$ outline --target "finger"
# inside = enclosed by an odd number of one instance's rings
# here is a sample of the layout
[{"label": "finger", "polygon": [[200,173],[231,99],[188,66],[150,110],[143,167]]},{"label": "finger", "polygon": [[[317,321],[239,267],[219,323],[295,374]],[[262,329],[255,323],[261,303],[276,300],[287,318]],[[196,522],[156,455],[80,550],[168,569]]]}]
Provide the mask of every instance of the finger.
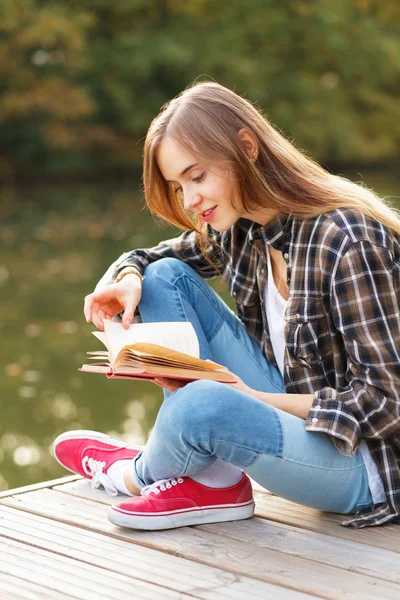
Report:
[{"label": "finger", "polygon": [[92,311],[94,302],[95,302],[93,294],[89,294],[91,295],[86,296],[84,302],[84,314],[87,322],[90,322],[92,319]]},{"label": "finger", "polygon": [[107,286],[98,291],[90,294],[85,297],[84,306],[84,313],[87,321],[90,322],[92,316],[93,310],[95,304],[100,302],[105,303],[114,298],[115,294],[115,290],[112,289],[112,286]]},{"label": "finger", "polygon": [[99,329],[102,330],[104,330],[104,325],[100,318],[99,318],[97,314],[93,314],[92,319],[93,324]]},{"label": "finger", "polygon": [[206,361],[211,363],[219,367],[219,369],[217,370],[229,372],[229,369],[226,367],[220,364],[215,362],[210,359],[205,359]]},{"label": "finger", "polygon": [[163,389],[164,389],[164,387],[162,383],[158,380],[157,379],[153,379],[153,382],[159,387]]},{"label": "finger", "polygon": [[104,329],[104,325],[102,321],[100,320],[98,316],[93,314],[92,319],[93,324],[99,329],[103,331]]},{"label": "finger", "polygon": [[95,304],[92,311],[92,321],[96,327],[102,330],[104,330],[104,324],[102,319],[100,315],[99,314],[98,304],[96,302]]},{"label": "finger", "polygon": [[158,381],[163,385],[164,389],[168,389],[167,390],[172,392],[185,386],[188,382],[186,381],[182,381],[177,379],[167,378],[158,377],[157,380]]},{"label": "finger", "polygon": [[126,306],[123,315],[122,319],[122,323],[125,329],[128,329],[131,324],[132,324],[134,312],[134,307],[133,303],[130,303],[130,304]]},{"label": "finger", "polygon": [[154,381],[158,386],[170,392],[174,392],[175,391],[175,387],[174,386],[171,382],[171,380],[163,378],[158,378],[154,379]]}]

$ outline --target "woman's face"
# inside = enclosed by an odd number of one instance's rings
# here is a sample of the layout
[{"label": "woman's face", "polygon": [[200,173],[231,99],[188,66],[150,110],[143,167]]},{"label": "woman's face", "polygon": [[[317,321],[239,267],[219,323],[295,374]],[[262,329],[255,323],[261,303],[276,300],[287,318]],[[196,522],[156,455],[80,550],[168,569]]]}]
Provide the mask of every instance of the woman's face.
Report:
[{"label": "woman's face", "polygon": [[156,160],[162,174],[166,181],[170,182],[177,193],[181,193],[185,210],[198,216],[211,225],[214,230],[221,232],[227,230],[241,217],[246,216],[243,210],[238,185],[228,177],[225,168],[216,164],[211,165],[199,162],[199,158],[191,154],[173,140],[167,137],[159,145],[156,155]]}]

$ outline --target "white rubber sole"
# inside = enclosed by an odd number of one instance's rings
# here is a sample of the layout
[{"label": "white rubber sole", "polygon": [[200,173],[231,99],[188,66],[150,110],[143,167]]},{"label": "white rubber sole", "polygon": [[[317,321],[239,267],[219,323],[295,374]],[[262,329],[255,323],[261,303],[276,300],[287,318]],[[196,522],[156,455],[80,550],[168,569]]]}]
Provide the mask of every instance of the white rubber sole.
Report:
[{"label": "white rubber sole", "polygon": [[126,444],[106,434],[90,430],[73,430],[59,435],[54,441],[52,445],[52,454],[59,464],[71,472],[75,473],[75,471],[67,468],[58,458],[55,451],[56,446],[61,442],[73,439],[78,439],[82,438],[97,441],[101,441],[109,443],[118,447],[124,447],[137,450],[142,450],[145,446],[135,446]]},{"label": "white rubber sole", "polygon": [[185,511],[177,511],[173,513],[164,513],[163,515],[151,514],[135,514],[124,512],[117,507],[111,506],[108,511],[108,518],[110,522],[121,527],[134,529],[151,531],[169,529],[193,525],[199,525],[208,523],[232,521],[237,520],[243,520],[251,517],[254,512],[254,501],[241,506],[233,505],[226,505],[220,508],[206,507],[202,509],[188,509]]}]

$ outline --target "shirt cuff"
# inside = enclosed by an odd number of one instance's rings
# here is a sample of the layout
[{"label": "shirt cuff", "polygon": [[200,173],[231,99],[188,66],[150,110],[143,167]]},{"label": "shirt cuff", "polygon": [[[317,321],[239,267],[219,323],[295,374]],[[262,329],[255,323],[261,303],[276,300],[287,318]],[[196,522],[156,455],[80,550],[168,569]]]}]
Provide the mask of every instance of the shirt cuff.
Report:
[{"label": "shirt cuff", "polygon": [[329,435],[338,451],[345,456],[353,456],[359,446],[361,439],[361,433],[359,425],[355,417],[351,413],[340,399],[340,394],[335,390],[331,388],[324,388],[315,392],[313,402],[306,421],[306,430],[313,432],[323,432]]}]

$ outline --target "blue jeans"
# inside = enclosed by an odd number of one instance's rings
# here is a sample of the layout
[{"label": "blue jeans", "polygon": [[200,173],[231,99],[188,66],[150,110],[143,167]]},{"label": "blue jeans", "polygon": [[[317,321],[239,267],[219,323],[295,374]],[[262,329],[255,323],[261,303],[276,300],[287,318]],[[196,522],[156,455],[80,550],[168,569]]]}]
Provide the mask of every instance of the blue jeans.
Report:
[{"label": "blue jeans", "polygon": [[[366,470],[360,452],[349,458],[340,454],[327,434],[306,431],[304,420],[272,407],[225,384],[207,381],[195,381],[166,396],[158,414],[154,428],[143,451],[134,461],[133,480],[139,489],[161,479],[183,476],[193,476],[209,466],[218,458],[238,466],[261,485],[275,494],[300,504],[331,512],[353,513],[372,504]],[[235,315],[205,281],[181,260],[166,258],[149,265],[145,272],[142,297],[139,308],[143,321],[191,321],[199,339],[201,357],[211,359],[224,365],[244,380],[250,387],[264,392],[281,393],[285,391],[282,377],[278,369],[266,360],[258,345]]]}]

